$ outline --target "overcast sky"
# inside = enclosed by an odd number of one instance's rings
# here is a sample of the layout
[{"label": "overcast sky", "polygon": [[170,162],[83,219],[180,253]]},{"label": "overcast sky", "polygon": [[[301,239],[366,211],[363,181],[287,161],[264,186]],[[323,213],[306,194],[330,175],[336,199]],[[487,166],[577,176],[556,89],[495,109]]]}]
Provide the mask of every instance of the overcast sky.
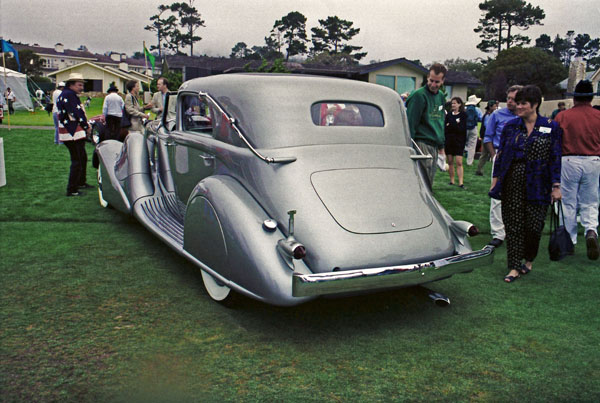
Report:
[{"label": "overcast sky", "polygon": [[[398,58],[419,59],[424,63],[459,57],[469,59],[487,56],[476,48],[480,38],[473,31],[481,15],[478,5],[482,0],[271,0],[229,0],[209,1],[195,0],[194,5],[200,12],[207,26],[196,31],[203,39],[194,45],[195,54],[206,54],[212,56],[228,56],[236,42],[244,42],[250,47],[257,45],[262,46],[275,21],[291,11],[299,11],[307,17],[307,31],[318,25],[318,20],[334,15],[353,22],[360,32],[350,43],[360,46],[368,53],[363,62]],[[149,17],[157,13],[157,6],[174,2],[167,0],[0,0],[0,36],[13,41],[49,47],[60,41],[68,49],[76,49],[81,45],[86,45],[90,51],[97,53],[112,51],[130,54],[142,50],[142,40],[149,46],[157,43],[154,34],[142,28],[150,23]],[[600,0],[530,0],[534,6],[540,6],[545,12],[544,24],[524,32],[534,41],[542,33],[564,36],[568,29],[600,38]]]}]

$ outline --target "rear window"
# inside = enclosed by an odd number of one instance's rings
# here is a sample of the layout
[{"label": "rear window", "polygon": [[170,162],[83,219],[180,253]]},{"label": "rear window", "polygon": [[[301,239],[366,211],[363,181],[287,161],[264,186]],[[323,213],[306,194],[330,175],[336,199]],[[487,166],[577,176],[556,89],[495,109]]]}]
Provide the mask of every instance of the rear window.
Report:
[{"label": "rear window", "polygon": [[311,114],[313,123],[318,126],[351,126],[374,127],[384,127],[384,121],[382,111],[377,107],[371,104],[359,103],[335,102],[320,102],[311,105]]}]

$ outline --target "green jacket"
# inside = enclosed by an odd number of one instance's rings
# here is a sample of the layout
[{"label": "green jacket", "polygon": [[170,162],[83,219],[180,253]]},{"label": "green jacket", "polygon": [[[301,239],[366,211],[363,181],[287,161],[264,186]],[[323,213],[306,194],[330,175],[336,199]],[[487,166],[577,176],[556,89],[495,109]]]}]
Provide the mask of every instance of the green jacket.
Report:
[{"label": "green jacket", "polygon": [[445,115],[444,104],[445,106],[445,95],[441,90],[436,94],[431,93],[425,86],[412,92],[406,101],[407,107],[407,114],[411,135],[414,140],[419,140],[442,149],[445,143],[444,127]]}]

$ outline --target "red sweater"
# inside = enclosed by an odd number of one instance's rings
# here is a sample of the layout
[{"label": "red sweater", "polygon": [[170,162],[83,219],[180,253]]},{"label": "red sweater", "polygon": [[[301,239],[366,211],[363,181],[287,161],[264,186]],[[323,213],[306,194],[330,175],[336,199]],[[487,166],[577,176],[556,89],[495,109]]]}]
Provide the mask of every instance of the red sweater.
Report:
[{"label": "red sweater", "polygon": [[595,109],[589,104],[579,104],[568,110],[563,111],[557,115],[555,119],[563,130],[562,155],[600,156],[600,111]]}]

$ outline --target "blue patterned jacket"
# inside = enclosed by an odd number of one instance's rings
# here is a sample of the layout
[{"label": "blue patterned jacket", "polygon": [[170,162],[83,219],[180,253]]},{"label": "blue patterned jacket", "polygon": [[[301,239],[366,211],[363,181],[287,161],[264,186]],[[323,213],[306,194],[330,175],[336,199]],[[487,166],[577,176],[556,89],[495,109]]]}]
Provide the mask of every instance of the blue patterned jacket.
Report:
[{"label": "blue patterned jacket", "polygon": [[525,124],[521,118],[513,119],[506,124],[502,132],[500,143],[494,166],[493,177],[498,178],[496,185],[489,191],[489,196],[496,199],[502,199],[503,181],[511,166],[512,162],[516,159],[523,159],[526,165],[526,181],[527,185],[526,194],[527,202],[535,204],[551,204],[552,183],[560,183],[561,175],[562,137],[562,130],[557,123],[545,117],[538,116],[533,130],[528,138]]},{"label": "blue patterned jacket", "polygon": [[57,103],[59,121],[72,136],[80,129],[86,130],[88,126],[87,118],[79,98],[75,92],[69,88],[65,88],[58,98]]}]

